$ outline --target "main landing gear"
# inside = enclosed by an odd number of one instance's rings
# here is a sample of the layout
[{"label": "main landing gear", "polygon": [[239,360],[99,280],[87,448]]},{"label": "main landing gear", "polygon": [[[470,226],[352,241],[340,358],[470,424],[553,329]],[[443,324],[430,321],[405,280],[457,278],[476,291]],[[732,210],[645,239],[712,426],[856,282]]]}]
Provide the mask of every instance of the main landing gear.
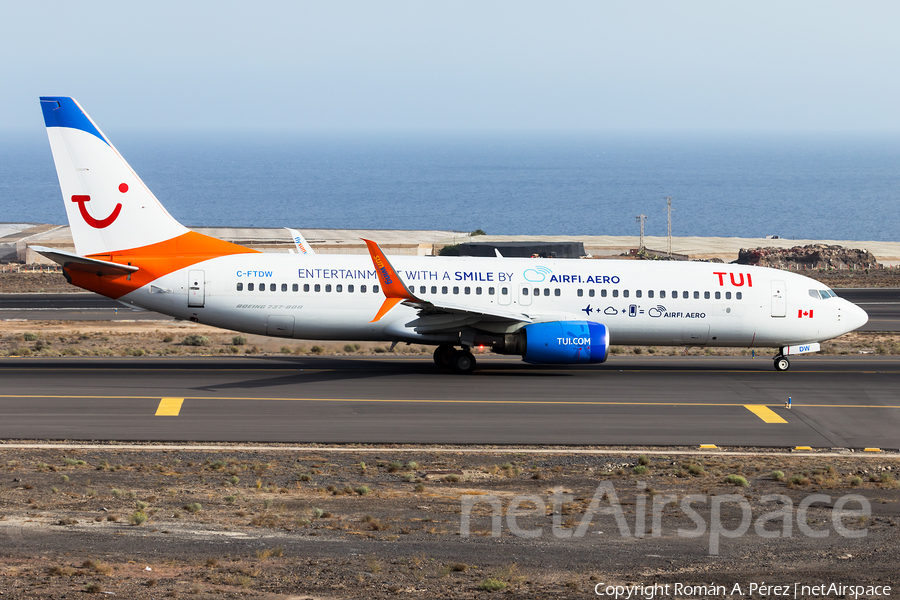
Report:
[{"label": "main landing gear", "polygon": [[437,346],[433,356],[436,364],[439,368],[448,368],[459,374],[469,374],[474,371],[476,364],[475,358],[471,352],[465,348],[458,350],[452,346],[446,345]]}]

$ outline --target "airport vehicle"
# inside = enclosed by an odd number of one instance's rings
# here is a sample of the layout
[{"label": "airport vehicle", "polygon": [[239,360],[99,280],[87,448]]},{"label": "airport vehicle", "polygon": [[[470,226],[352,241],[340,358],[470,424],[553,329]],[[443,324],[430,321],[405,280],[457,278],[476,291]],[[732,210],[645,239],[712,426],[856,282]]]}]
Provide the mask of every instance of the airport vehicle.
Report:
[{"label": "airport vehicle", "polygon": [[471,349],[480,346],[501,354],[520,355],[526,362],[557,364],[605,362],[611,345],[777,347],[774,365],[779,372],[789,369],[789,355],[819,351],[821,342],[858,328],[869,319],[864,311],[810,278],[773,269],[706,263],[599,260],[386,256],[374,241],[366,240],[370,256],[314,254],[298,232],[291,231],[299,253],[265,253],[194,232],[177,223],[72,97],[41,97],[41,104],[76,252],[40,247],[32,248],[62,265],[68,282],[130,305],[209,325],[255,334],[298,339],[402,342],[435,345],[434,361],[459,373],[471,373],[476,365]]}]

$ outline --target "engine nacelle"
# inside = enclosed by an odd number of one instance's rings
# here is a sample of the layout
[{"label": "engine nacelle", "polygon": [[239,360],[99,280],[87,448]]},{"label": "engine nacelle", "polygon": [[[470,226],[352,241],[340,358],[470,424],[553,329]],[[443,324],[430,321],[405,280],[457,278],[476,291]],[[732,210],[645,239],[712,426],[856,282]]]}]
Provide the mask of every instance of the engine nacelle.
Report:
[{"label": "engine nacelle", "polygon": [[527,325],[520,330],[524,337],[524,347],[523,360],[530,363],[556,364],[601,363],[607,359],[609,348],[609,331],[605,325],[586,321],[557,321]]}]

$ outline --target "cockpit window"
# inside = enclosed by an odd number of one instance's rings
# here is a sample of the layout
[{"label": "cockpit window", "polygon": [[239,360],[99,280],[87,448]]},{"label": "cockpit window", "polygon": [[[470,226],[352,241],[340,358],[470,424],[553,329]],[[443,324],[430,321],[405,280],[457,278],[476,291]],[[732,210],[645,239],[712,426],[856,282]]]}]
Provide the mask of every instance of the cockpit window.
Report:
[{"label": "cockpit window", "polygon": [[829,290],[825,289],[827,290],[819,290],[819,294],[821,298],[821,299],[826,300],[832,297],[836,297],[836,295],[833,291]]},{"label": "cockpit window", "polygon": [[810,289],[809,291],[809,295],[813,298],[818,299],[820,299],[819,291],[814,289]]}]

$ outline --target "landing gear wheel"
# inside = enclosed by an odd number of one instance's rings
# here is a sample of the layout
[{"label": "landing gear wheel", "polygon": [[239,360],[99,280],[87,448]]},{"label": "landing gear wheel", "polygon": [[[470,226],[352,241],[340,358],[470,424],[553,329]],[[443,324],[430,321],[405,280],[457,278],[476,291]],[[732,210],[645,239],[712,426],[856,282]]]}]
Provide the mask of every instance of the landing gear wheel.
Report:
[{"label": "landing gear wheel", "polygon": [[435,364],[440,368],[451,368],[451,360],[453,355],[456,350],[453,346],[445,345],[440,345],[435,350],[433,356]]},{"label": "landing gear wheel", "polygon": [[460,374],[469,374],[474,371],[476,364],[475,357],[467,350],[458,350],[452,354],[450,365],[454,372]]},{"label": "landing gear wheel", "polygon": [[774,362],[774,366],[776,371],[787,371],[790,366],[790,361],[785,357],[780,355],[775,357]]}]

